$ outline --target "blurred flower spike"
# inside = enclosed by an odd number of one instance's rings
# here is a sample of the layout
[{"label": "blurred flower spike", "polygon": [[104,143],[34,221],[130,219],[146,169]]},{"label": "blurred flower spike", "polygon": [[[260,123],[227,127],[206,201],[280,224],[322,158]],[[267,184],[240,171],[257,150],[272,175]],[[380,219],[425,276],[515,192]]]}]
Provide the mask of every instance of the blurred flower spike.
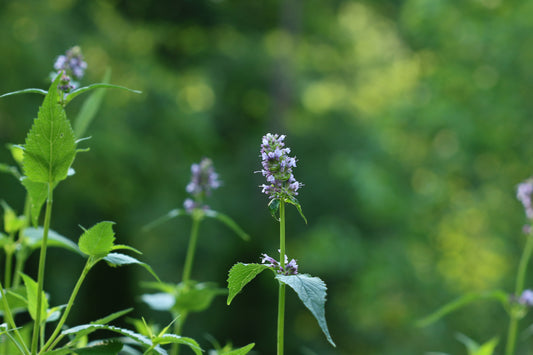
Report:
[{"label": "blurred flower spike", "polygon": [[215,171],[211,159],[207,158],[203,158],[200,163],[191,164],[191,181],[186,187],[186,191],[191,194],[193,198],[187,198],[184,202],[184,207],[187,212],[192,213],[193,210],[199,208],[208,209],[208,205],[203,205],[203,201],[205,197],[210,196],[212,190],[217,189],[221,184],[218,178],[218,175]]},{"label": "blurred flower spike", "polygon": [[[533,209],[532,202],[531,198],[533,193],[533,178],[529,178],[529,179],[519,184],[517,188],[517,198],[522,204],[524,208],[526,216],[529,220],[533,220]],[[523,229],[524,233],[530,234],[531,230],[531,225],[525,225]]]},{"label": "blurred flower spike", "polygon": [[262,175],[266,178],[268,184],[261,184],[262,192],[268,195],[271,201],[277,199],[284,201],[294,201],[299,189],[303,185],[295,179],[291,169],[296,166],[296,161],[295,157],[289,157],[290,148],[286,148],[284,143],[285,135],[281,135],[268,133],[262,139],[261,149],[262,165],[263,169],[261,171]]},{"label": "blurred flower spike", "polygon": [[519,303],[530,307],[533,306],[533,291],[528,289],[525,289],[522,294],[518,300]]},{"label": "blurred flower spike", "polygon": [[262,254],[261,262],[267,266],[273,268],[278,274],[289,275],[298,275],[298,267],[297,263],[295,259],[291,259],[290,263],[286,254],[285,256],[285,265],[283,268],[278,261],[271,257],[266,254]]},{"label": "blurred flower spike", "polygon": [[80,46],[75,46],[66,51],[65,55],[59,55],[54,64],[55,73],[50,74],[53,81],[58,73],[62,73],[61,83],[60,81],[59,89],[65,92],[71,91],[79,86],[77,82],[72,80],[81,80],[87,68],[87,64],[84,60]]}]

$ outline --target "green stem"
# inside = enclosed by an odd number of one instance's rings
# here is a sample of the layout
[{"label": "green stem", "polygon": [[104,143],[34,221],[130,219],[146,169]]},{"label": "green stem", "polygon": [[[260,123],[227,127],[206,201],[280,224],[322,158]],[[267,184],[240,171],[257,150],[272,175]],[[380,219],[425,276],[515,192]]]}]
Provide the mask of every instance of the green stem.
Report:
[{"label": "green stem", "polygon": [[[185,312],[177,316],[180,318],[176,319],[176,321],[174,327],[174,334],[179,335],[181,336],[182,328],[186,318],[187,314],[186,312]],[[173,355],[179,355],[179,344],[177,343],[173,343],[171,347],[171,351],[170,354]]]},{"label": "green stem", "polygon": [[12,315],[2,283],[0,281],[0,294],[2,299],[4,311],[4,316],[5,320],[9,325],[12,329],[19,342],[18,346],[22,346],[24,349],[24,354],[28,354],[30,353],[22,337],[19,332]]},{"label": "green stem", "polygon": [[8,289],[11,287],[12,270],[12,266],[13,260],[12,262],[13,250],[14,237],[13,233],[10,233],[9,237],[9,241],[10,240],[8,249],[6,249],[5,270],[4,280],[5,284],[5,288]]},{"label": "green stem", "polygon": [[[277,343],[277,355],[283,355],[284,349],[284,333],[285,299],[285,284],[279,282],[279,291],[278,314],[278,321],[277,328],[278,326]],[[280,215],[280,263],[282,270],[285,266],[285,206],[284,201],[280,201],[279,211]]]},{"label": "green stem", "polygon": [[186,258],[183,272],[182,281],[186,282],[190,280],[191,271],[198,237],[198,232],[199,226],[202,216],[198,215],[194,210],[192,217],[192,224],[190,238]]},{"label": "green stem", "polygon": [[97,262],[91,257],[89,257],[81,274],[77,282],[71,295],[65,310],[63,313],[61,318],[54,331],[44,346],[41,352],[44,351],[52,350],[59,340],[59,338],[54,343],[54,340],[58,335],[62,328],[69,314],[72,307],[83,282],[91,268]]},{"label": "green stem", "polygon": [[52,183],[48,183],[48,193],[43,230],[43,236],[40,253],[38,273],[37,301],[36,308],[36,319],[34,324],[31,349],[31,354],[33,355],[37,354],[38,343],[41,325],[42,305],[43,302],[42,297],[44,280],[44,276],[46,256],[48,233],[49,232],[53,200],[53,190]]},{"label": "green stem", "polygon": [[[519,297],[523,291],[527,267],[533,250],[533,233],[529,233],[527,237],[526,244],[520,259],[516,282],[515,293],[515,297]],[[508,332],[505,355],[514,355],[514,352],[516,343],[518,323],[522,316],[521,312],[514,310],[515,307],[511,307],[510,314],[510,322]]]},{"label": "green stem", "polygon": [[25,202],[24,207],[24,214],[26,223],[25,223],[24,227],[19,230],[18,237],[19,248],[16,254],[15,270],[14,274],[13,283],[13,287],[17,287],[20,283],[21,276],[20,276],[27,258],[27,254],[26,247],[23,239],[25,238],[24,233],[25,229],[29,226],[31,217],[30,214],[31,200],[30,202],[29,194],[26,194]]}]

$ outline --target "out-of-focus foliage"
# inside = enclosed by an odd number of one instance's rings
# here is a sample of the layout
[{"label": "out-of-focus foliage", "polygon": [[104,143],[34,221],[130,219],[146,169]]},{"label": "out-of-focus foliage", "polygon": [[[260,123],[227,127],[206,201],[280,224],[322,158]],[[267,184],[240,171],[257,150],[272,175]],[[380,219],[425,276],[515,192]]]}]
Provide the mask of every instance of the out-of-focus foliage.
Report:
[{"label": "out-of-focus foliage", "polygon": [[[277,226],[268,212],[265,197],[260,194],[259,138],[267,132],[284,133],[299,162],[294,172],[305,185],[298,196],[309,224],[305,226],[294,209],[288,212],[287,240],[289,255],[297,258],[301,270],[321,277],[328,285],[326,316],[337,349],[331,349],[309,313],[294,296],[288,298],[287,352],[293,354],[409,354],[433,351],[464,353],[464,346],[454,338],[456,330],[481,343],[505,333],[506,317],[502,309],[487,303],[471,306],[427,328],[415,328],[415,322],[458,294],[511,286],[524,239],[520,232],[524,215],[514,197],[515,185],[532,174],[532,137],[533,38],[530,31],[533,2],[489,0],[320,1],[316,0],[254,1],[203,0],[193,1],[129,1],[25,0],[0,3],[0,93],[36,86],[45,89],[55,57],[73,45],[81,45],[89,66],[84,84],[100,81],[108,67],[113,68],[111,82],[143,91],[143,95],[107,91],[101,111],[87,131],[91,151],[77,156],[79,174],[56,191],[54,229],[75,240],[79,224],[88,226],[105,219],[116,221],[117,242],[136,246],[163,280],[179,282],[190,226],[186,220],[177,220],[143,234],[139,228],[171,209],[182,206],[191,163],[209,155],[219,172],[224,185],[212,195],[211,205],[235,219],[253,238],[247,245],[215,222],[201,225],[195,279],[225,284],[228,269],[236,261],[256,262],[277,237]],[[190,319],[186,335],[200,340],[207,333],[240,346],[253,341],[261,354],[275,352],[275,291],[270,278],[258,278],[248,292],[227,307],[222,298],[207,312]],[[116,297],[104,299],[95,287],[97,275],[90,276],[81,296],[109,306],[109,311],[135,304],[139,313],[148,314],[135,296],[143,293],[137,282],[148,275],[129,270],[104,270]],[[42,97],[29,95],[5,98],[0,101],[0,143],[22,143]],[[46,266],[54,276],[45,281],[47,290],[54,290],[55,303],[65,302],[80,260],[74,259]],[[23,190],[12,176],[1,174],[0,197],[21,211]],[[77,309],[73,325],[95,318],[90,309]],[[66,111],[73,118],[82,103],[72,103]],[[0,162],[10,162],[8,149],[0,149]]]}]

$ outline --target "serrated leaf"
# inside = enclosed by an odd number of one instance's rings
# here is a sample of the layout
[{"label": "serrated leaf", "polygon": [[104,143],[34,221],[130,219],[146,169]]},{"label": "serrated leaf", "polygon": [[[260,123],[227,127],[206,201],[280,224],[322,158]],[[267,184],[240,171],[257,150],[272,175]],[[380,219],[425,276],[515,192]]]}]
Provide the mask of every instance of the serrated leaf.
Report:
[{"label": "serrated leaf", "polygon": [[197,355],[202,355],[202,350],[197,342],[191,338],[185,337],[173,334],[164,334],[156,337],[152,342],[159,344],[180,344],[189,346],[194,352]]},{"label": "serrated leaf", "polygon": [[[67,329],[62,332],[63,335],[75,335],[76,339],[90,334],[98,330],[106,330],[114,332],[120,334],[129,338],[133,340],[137,343],[145,347],[149,348],[154,345],[150,339],[142,335],[128,329],[120,328],[115,326],[100,324],[86,324]],[[166,355],[166,351],[158,345],[152,349],[158,354],[162,355]]]},{"label": "serrated leaf", "polygon": [[42,207],[46,201],[48,196],[48,184],[39,182],[35,182],[31,180],[24,176],[21,181],[22,185],[26,188],[30,201],[30,212],[32,225],[35,227],[38,225],[38,221]]},{"label": "serrated leaf", "polygon": [[250,236],[242,230],[237,223],[228,216],[222,213],[212,210],[209,210],[205,211],[205,216],[217,219],[223,223],[231,229],[240,237],[247,242],[250,238]]},{"label": "serrated leaf", "polygon": [[143,267],[154,276],[155,279],[159,280],[158,276],[157,276],[153,270],[149,265],[138,260],[130,256],[124,254],[116,253],[110,253],[103,258],[107,263],[114,267],[126,265],[135,264],[139,265]]},{"label": "serrated leaf", "polygon": [[242,290],[245,285],[251,281],[260,273],[265,270],[270,268],[268,266],[261,264],[250,264],[238,263],[233,266],[229,272],[228,281],[227,279],[229,293],[227,303],[229,305],[234,297]]},{"label": "serrated leaf", "polygon": [[[76,244],[68,238],[61,235],[53,230],[49,230],[48,235],[48,247],[60,247],[76,253],[80,255],[83,255]],[[40,248],[42,243],[42,239],[44,231],[42,227],[36,228],[27,228],[24,230],[24,234],[28,239],[28,243],[31,249],[35,249]]]},{"label": "serrated leaf", "polygon": [[506,292],[499,290],[494,291],[475,293],[469,293],[462,296],[446,304],[428,316],[420,320],[416,323],[418,327],[423,327],[431,324],[448,314],[472,302],[483,299],[492,299],[498,301],[502,304],[505,309],[507,309],[509,305],[509,298]]},{"label": "serrated leaf", "polygon": [[99,319],[90,323],[94,324],[106,324],[116,319],[117,319],[130,312],[134,309],[133,308],[129,308],[124,310],[116,312],[115,312],[105,317]]},{"label": "serrated leaf", "polygon": [[87,255],[97,257],[104,257],[112,250],[114,241],[115,239],[112,227],[114,222],[105,221],[96,224],[88,230],[83,233],[79,240],[78,245],[81,251]]},{"label": "serrated leaf", "polygon": [[[90,96],[82,105],[73,125],[74,132],[76,137],[82,137],[98,111],[102,102],[104,95],[106,91],[102,89],[96,89]],[[102,83],[107,84],[109,83],[111,74],[111,70],[108,68],[105,73],[103,78]]]},{"label": "serrated leaf", "polygon": [[249,353],[253,348],[255,345],[255,343],[252,343],[245,346],[234,350],[223,352],[222,352],[218,355],[245,355]]},{"label": "serrated leaf", "polygon": [[199,312],[208,308],[212,302],[214,298],[218,295],[226,294],[228,290],[216,287],[216,284],[207,282],[200,283],[192,282],[178,284],[175,291],[175,304],[173,308],[179,314],[186,312]]},{"label": "serrated leaf", "polygon": [[311,276],[306,274],[288,275],[284,275],[278,274],[275,278],[292,288],[297,294],[300,299],[311,312],[316,319],[323,332],[330,343],[334,346],[336,346],[331,337],[328,329],[325,317],[326,287],[325,283],[320,278]]},{"label": "serrated leaf", "polygon": [[79,88],[73,91],[67,95],[65,102],[66,105],[76,97],[83,93],[90,91],[90,90],[99,89],[104,88],[102,89],[112,88],[125,90],[134,93],[139,94],[143,93],[140,91],[131,89],[121,86],[111,84],[101,83],[97,83],[88,86]]},{"label": "serrated leaf", "polygon": [[[26,289],[28,304],[28,310],[33,320],[36,320],[37,310],[37,302],[38,286],[36,282],[28,276],[24,274],[21,274],[25,285]],[[40,318],[42,322],[45,322],[47,318],[48,302],[47,298],[44,292],[42,292],[41,316]]]},{"label": "serrated leaf", "polygon": [[69,169],[74,159],[76,152],[76,146],[74,134],[63,108],[58,102],[58,93],[57,86],[60,79],[60,75],[58,75],[52,84],[49,91],[44,100],[42,105],[39,109],[38,116],[28,134],[25,141],[23,165],[24,173],[31,181],[45,183],[52,185],[66,178]]},{"label": "serrated leaf", "polygon": [[61,348],[50,352],[46,352],[45,355],[68,355],[72,354],[81,355],[117,355],[123,349],[123,344],[119,342],[116,341],[112,342],[108,342],[80,348],[73,349],[67,348]]}]

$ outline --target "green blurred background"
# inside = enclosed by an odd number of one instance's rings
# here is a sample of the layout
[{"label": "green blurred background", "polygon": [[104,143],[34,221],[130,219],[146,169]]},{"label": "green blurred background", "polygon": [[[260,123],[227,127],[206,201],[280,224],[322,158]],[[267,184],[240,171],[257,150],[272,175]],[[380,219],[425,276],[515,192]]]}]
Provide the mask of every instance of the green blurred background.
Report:
[{"label": "green blurred background", "polygon": [[[79,154],[74,164],[77,174],[57,187],[52,225],[59,232],[77,241],[81,225],[88,227],[102,220],[116,221],[117,241],[143,250],[142,260],[150,263],[164,281],[179,282],[191,223],[187,218],[173,220],[147,233],[140,228],[184,202],[191,164],[210,156],[225,185],[214,193],[209,205],[233,217],[253,238],[246,244],[224,226],[208,220],[203,224],[192,278],[225,284],[228,269],[237,261],[258,262],[260,253],[275,254],[278,242],[277,225],[267,210],[267,197],[261,194],[259,146],[262,135],[268,132],[287,134],[286,142],[300,161],[294,175],[305,184],[299,197],[309,222],[306,226],[293,208],[288,211],[288,254],[298,259],[301,270],[320,277],[328,284],[327,320],[337,348],[330,348],[315,321],[293,293],[288,299],[287,326],[287,354],[423,354],[432,350],[464,355],[464,347],[454,338],[457,331],[481,341],[506,334],[506,313],[498,305],[482,301],[425,328],[414,327],[415,321],[461,293],[501,288],[511,291],[524,237],[520,234],[525,215],[515,197],[515,185],[533,173],[531,158],[533,59],[533,2],[493,0],[399,0],[353,1],[294,0],[80,1],[72,0],[0,1],[0,93],[31,87],[46,88],[55,58],[73,45],[81,46],[89,66],[83,84],[98,82],[110,66],[113,83],[144,91],[142,96],[109,89],[98,116],[88,130],[90,152]],[[185,333],[210,348],[205,334],[241,346],[253,341],[259,354],[274,354],[277,298],[276,283],[266,273],[253,282],[228,308],[222,296],[205,312],[188,317]],[[102,265],[88,278],[69,324],[75,325],[135,305],[135,315],[165,325],[172,319],[143,307],[138,297],[146,290],[138,285],[151,277],[140,268],[111,269]],[[12,163],[5,143],[22,143],[43,97],[25,94],[0,100],[0,161]],[[56,249],[50,253],[45,288],[52,293],[52,304],[64,304],[83,265],[80,258]],[[20,212],[24,191],[11,176],[0,175],[1,197]],[[66,111],[74,118],[83,100],[71,104]],[[36,255],[32,257],[28,272],[35,268]],[[533,287],[531,276],[525,286]]]}]

